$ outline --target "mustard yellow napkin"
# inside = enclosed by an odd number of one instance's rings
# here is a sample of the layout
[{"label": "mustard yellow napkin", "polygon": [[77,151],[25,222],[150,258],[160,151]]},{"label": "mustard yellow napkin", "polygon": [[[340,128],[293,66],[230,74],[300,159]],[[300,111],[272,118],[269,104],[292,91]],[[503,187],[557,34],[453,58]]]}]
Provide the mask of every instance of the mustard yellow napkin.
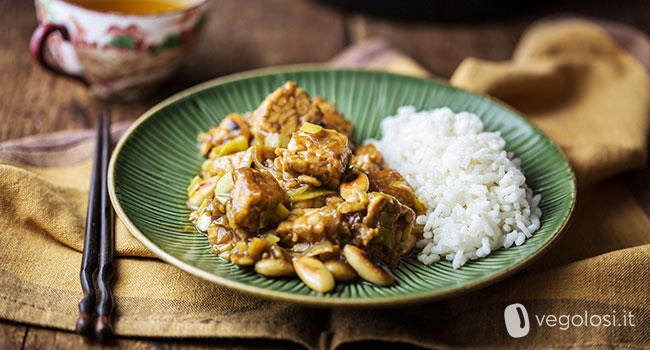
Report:
[{"label": "mustard yellow napkin", "polygon": [[[610,176],[641,165],[646,157],[650,84],[647,73],[638,62],[616,45],[600,27],[581,21],[566,21],[534,26],[524,35],[512,62],[492,63],[469,59],[462,63],[451,83],[498,96],[522,111],[549,134],[566,151],[579,176],[581,187],[573,223],[563,239],[531,269],[494,286],[453,299],[418,306],[387,309],[316,309],[285,303],[273,302],[230,291],[194,277],[156,259],[144,258],[150,254],[118,224],[116,231],[117,262],[115,330],[120,335],[182,337],[255,338],[292,341],[313,349],[333,349],[345,343],[370,340],[396,341],[434,348],[641,348],[650,346],[650,222],[620,179]],[[90,159],[70,164],[70,160],[90,152],[93,143],[83,136],[61,148],[61,135],[41,137],[39,147],[30,147],[32,141],[0,144],[0,218],[0,318],[61,329],[72,329],[77,315],[77,303],[81,297],[78,273],[90,168]],[[562,314],[633,312],[637,327],[539,327],[532,323],[528,337],[512,339],[505,330],[503,315],[505,306],[516,301],[524,304],[531,315]],[[357,55],[375,42],[351,49],[335,60],[336,64],[380,67],[421,75],[423,70],[389,47],[372,50],[373,54]]]},{"label": "mustard yellow napkin", "polygon": [[553,22],[538,25],[528,30],[515,51],[511,61],[494,63],[470,58],[462,62],[451,79],[451,83],[457,86],[496,97],[518,109],[557,142],[566,153],[576,173],[580,186],[585,186],[617,173],[645,165],[648,147],[647,138],[650,122],[648,115],[650,104],[650,82],[646,70],[634,58],[617,46],[601,27],[576,21],[559,25]]}]

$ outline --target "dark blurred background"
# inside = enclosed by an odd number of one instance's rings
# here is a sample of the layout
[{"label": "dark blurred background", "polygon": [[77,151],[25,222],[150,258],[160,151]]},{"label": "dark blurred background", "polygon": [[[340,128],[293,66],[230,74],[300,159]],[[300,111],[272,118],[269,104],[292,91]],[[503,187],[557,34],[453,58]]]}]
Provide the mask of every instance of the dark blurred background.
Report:
[{"label": "dark blurred background", "polygon": [[644,10],[646,11],[634,11],[639,15],[637,19],[639,24],[648,22],[647,17],[650,6],[648,1],[643,1],[561,0],[532,1],[510,0],[462,0],[452,1],[430,0],[406,0],[400,1],[390,0],[317,0],[323,3],[332,5],[343,9],[361,12],[367,14],[397,19],[439,21],[447,22],[503,19],[508,17],[559,12],[573,12],[591,16],[601,16],[613,19],[629,19],[624,13],[631,9]]},{"label": "dark blurred background", "polygon": [[395,1],[385,0],[356,0],[352,1],[342,0],[319,0],[319,1],[346,9],[389,18],[414,19],[438,21],[481,20],[502,18],[527,12],[543,7],[544,3],[537,1],[497,0],[460,0],[456,1],[416,0]]}]

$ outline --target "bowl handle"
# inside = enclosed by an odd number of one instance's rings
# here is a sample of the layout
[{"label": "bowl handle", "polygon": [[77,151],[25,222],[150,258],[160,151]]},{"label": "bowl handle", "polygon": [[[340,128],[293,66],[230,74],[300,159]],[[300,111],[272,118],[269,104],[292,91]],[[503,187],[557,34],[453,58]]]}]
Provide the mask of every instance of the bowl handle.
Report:
[{"label": "bowl handle", "polygon": [[76,80],[87,86],[90,85],[89,81],[82,75],[68,72],[56,65],[51,63],[46,58],[45,52],[48,36],[53,33],[59,32],[64,40],[69,41],[70,37],[68,31],[65,26],[53,23],[41,23],[33,33],[30,40],[30,52],[35,61],[48,71]]}]

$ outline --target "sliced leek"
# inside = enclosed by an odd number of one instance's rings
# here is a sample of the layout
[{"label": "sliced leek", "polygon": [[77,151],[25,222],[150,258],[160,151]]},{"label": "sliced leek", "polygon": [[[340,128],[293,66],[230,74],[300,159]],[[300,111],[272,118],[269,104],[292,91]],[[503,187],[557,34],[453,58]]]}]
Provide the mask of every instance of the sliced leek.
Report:
[{"label": "sliced leek", "polygon": [[196,191],[199,187],[202,180],[201,177],[197,176],[196,175],[188,187],[187,192],[189,197],[191,197]]},{"label": "sliced leek", "polygon": [[265,240],[271,245],[278,243],[280,240],[280,239],[277,235],[270,233],[265,235]]},{"label": "sliced leek", "polygon": [[314,124],[307,122],[305,122],[300,128],[301,131],[311,134],[316,134],[320,132],[323,128],[322,126]]},{"label": "sliced leek", "polygon": [[212,149],[210,158],[212,159],[217,158],[222,156],[239,152],[244,151],[248,148],[248,139],[244,136],[241,135],[223,144]]},{"label": "sliced leek", "polygon": [[391,183],[391,187],[393,187],[403,189],[409,192],[414,201],[415,210],[418,215],[422,214],[426,212],[426,208],[421,201],[420,201],[406,181],[394,181]]},{"label": "sliced leek", "polygon": [[331,194],[336,193],[336,191],[326,189],[314,188],[316,189],[308,189],[298,193],[294,193],[289,195],[290,200],[294,202],[311,199]]},{"label": "sliced leek", "polygon": [[215,190],[215,194],[222,194],[229,193],[232,189],[234,186],[234,184],[232,176],[232,170],[230,170],[230,171],[224,174],[219,180],[216,185]]}]

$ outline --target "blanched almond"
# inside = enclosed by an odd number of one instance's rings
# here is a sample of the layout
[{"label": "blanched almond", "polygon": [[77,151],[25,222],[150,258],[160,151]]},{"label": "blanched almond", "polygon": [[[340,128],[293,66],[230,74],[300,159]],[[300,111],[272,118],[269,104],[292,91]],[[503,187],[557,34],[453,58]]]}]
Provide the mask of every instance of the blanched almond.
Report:
[{"label": "blanched almond", "polygon": [[331,260],[324,263],[326,267],[333,275],[336,281],[346,282],[353,280],[357,278],[356,272],[347,264],[343,262],[335,260]]},{"label": "blanched almond", "polygon": [[321,261],[313,257],[303,256],[294,260],[293,265],[296,272],[302,281],[313,290],[323,293],[330,291],[335,287],[335,280],[333,275],[325,266]]},{"label": "blanched almond", "polygon": [[282,259],[263,259],[258,261],[255,265],[255,271],[258,273],[268,277],[272,277],[291,276],[295,274],[294,269],[291,263],[286,260]]},{"label": "blanched almond", "polygon": [[366,252],[353,245],[348,244],[344,248],[343,253],[348,263],[358,274],[363,279],[379,286],[388,286],[394,282],[394,276],[387,268],[378,265],[372,262],[367,256]]}]

